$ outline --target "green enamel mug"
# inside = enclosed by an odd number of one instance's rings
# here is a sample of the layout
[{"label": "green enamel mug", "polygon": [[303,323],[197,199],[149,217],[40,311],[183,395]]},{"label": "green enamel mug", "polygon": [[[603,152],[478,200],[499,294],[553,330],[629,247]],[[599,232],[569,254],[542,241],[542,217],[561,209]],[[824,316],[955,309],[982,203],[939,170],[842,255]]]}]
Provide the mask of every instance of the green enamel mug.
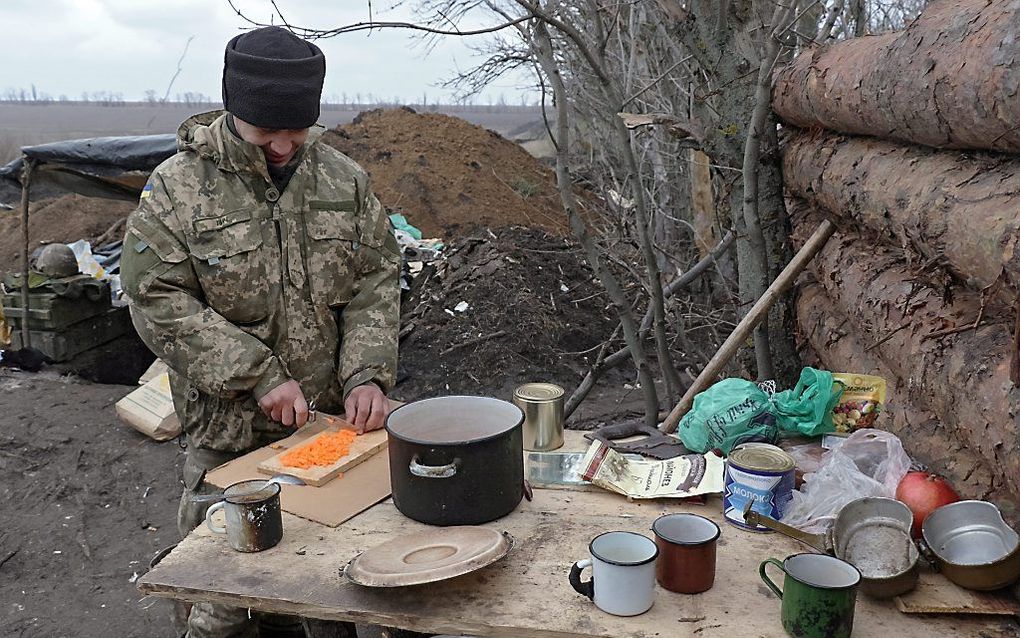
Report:
[{"label": "green enamel mug", "polygon": [[[852,632],[857,589],[861,576],[856,567],[844,561],[825,554],[803,553],[790,556],[781,562],[777,559],[771,558],[761,562],[759,569],[761,579],[782,599],[781,614],[782,624],[787,633],[794,638],[849,638]],[[769,577],[765,570],[770,563],[785,573],[782,591]]]}]

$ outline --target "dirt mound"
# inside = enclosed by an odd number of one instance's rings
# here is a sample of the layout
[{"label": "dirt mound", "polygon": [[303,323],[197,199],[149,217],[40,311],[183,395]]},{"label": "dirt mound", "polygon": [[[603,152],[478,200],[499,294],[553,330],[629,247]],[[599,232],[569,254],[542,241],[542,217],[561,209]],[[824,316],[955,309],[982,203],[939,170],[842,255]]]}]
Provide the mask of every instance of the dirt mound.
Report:
[{"label": "dirt mound", "polygon": [[396,391],[400,399],[409,400],[439,394],[462,393],[508,396],[516,384],[533,381],[557,382],[571,391],[597,354],[593,349],[609,337],[617,321],[579,248],[566,240],[537,229],[516,227],[500,229],[457,241],[450,247],[448,260],[433,273],[418,277],[402,307],[404,331],[411,331],[400,347],[401,380]]},{"label": "dirt mound", "polygon": [[[40,200],[30,206],[29,225],[30,251],[44,243],[58,242],[69,243],[82,239],[95,240],[116,222],[125,218],[136,207],[133,202],[94,198],[71,194],[57,198]],[[0,214],[0,271],[19,270],[21,262],[21,214],[16,210]],[[117,233],[116,240],[123,233]]]},{"label": "dirt mound", "polygon": [[426,236],[450,237],[478,226],[498,228],[516,225],[539,227],[558,235],[567,235],[565,219],[556,190],[554,173],[518,145],[493,132],[455,117],[439,114],[419,114],[406,107],[393,110],[376,110],[362,113],[351,123],[327,132],[324,141],[357,161],[372,175],[373,188],[384,206],[406,215],[411,223],[423,230]]}]

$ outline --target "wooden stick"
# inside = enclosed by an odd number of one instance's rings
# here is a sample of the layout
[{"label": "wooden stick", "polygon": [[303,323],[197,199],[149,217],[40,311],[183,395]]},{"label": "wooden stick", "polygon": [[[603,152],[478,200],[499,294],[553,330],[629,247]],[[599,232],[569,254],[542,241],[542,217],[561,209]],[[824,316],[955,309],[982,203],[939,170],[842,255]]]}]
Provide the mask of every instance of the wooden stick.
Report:
[{"label": "wooden stick", "polygon": [[21,326],[21,334],[22,348],[28,348],[31,344],[29,325],[30,310],[29,301],[29,199],[31,180],[34,167],[34,161],[24,156],[24,166],[22,172],[22,199],[21,203],[22,209],[21,227],[22,235],[22,267],[21,300],[22,313]]},{"label": "wooden stick", "polygon": [[805,244],[738,324],[679,402],[670,412],[660,427],[666,434],[675,432],[681,419],[692,407],[695,396],[708,388],[727,364],[757,325],[765,318],[772,305],[792,286],[796,279],[826,243],[836,229],[830,221],[824,220]]},{"label": "wooden stick", "polygon": [[459,349],[482,343],[486,341],[503,337],[507,335],[506,331],[500,329],[500,331],[468,340],[451,346],[441,351],[440,355],[443,356]]},{"label": "wooden stick", "polygon": [[96,248],[103,246],[112,237],[113,237],[126,222],[127,218],[126,217],[117,220],[105,231],[94,240],[92,246]]}]

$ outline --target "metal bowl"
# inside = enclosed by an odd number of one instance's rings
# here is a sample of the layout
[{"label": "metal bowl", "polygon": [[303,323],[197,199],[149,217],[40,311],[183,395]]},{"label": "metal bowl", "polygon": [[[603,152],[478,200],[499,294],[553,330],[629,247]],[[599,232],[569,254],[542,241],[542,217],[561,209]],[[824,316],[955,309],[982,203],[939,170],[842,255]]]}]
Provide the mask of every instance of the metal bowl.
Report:
[{"label": "metal bowl", "polygon": [[979,590],[994,590],[1010,585],[1020,577],[1020,535],[1005,523],[998,508],[993,504],[983,501],[969,500],[948,504],[937,509],[925,519],[922,525],[922,537],[937,566],[951,581],[965,588]]}]

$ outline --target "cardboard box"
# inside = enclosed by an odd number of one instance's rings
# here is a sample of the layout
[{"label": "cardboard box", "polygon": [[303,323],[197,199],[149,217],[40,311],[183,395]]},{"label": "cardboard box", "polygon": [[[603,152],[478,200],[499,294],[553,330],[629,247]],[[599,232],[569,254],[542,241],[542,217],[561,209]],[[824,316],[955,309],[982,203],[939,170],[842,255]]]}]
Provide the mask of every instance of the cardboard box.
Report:
[{"label": "cardboard box", "polygon": [[167,365],[162,360],[157,358],[147,370],[141,376],[138,381],[138,385],[143,385],[160,375],[168,373],[169,369]]},{"label": "cardboard box", "polygon": [[117,402],[115,408],[120,419],[144,434],[158,441],[165,441],[180,435],[181,428],[174,410],[167,373],[163,373],[152,379]]},{"label": "cardboard box", "polygon": [[[336,527],[376,504],[389,498],[391,494],[389,464],[389,456],[386,451],[382,451],[335,479],[321,486],[283,484],[281,492],[281,508],[291,514],[332,527]],[[291,436],[251,452],[209,471],[204,478],[206,482],[222,489],[236,482],[251,479],[267,479],[269,475],[258,469],[259,464],[277,455],[282,451],[304,443],[313,436],[330,426],[324,419],[318,419],[295,431]],[[397,407],[400,403],[391,401],[391,407]]]}]

